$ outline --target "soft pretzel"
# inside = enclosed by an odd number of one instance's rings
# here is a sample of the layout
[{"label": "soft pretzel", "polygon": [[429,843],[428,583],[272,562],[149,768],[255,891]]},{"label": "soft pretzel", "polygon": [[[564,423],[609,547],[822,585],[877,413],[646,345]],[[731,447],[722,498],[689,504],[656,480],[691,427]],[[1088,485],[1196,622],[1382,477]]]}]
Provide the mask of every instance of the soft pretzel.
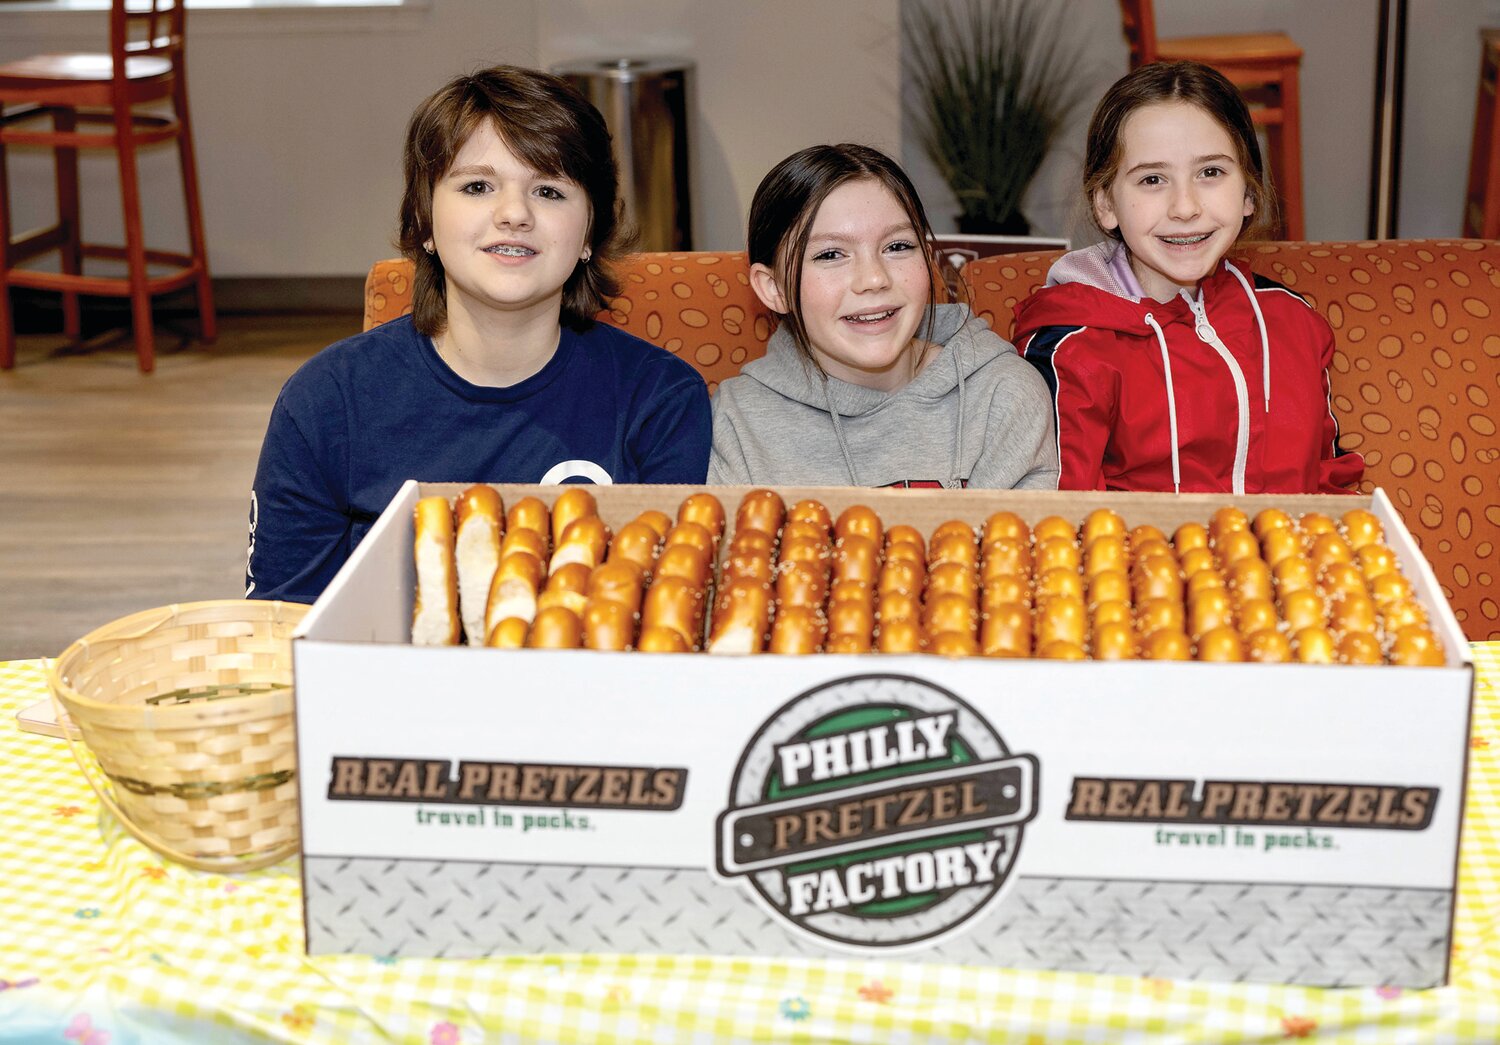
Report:
[{"label": "soft pretzel", "polygon": [[504,513],[502,499],[493,487],[481,484],[472,486],[460,495],[455,507],[456,535],[455,555],[458,574],[459,600],[462,621],[468,644],[474,646],[483,645],[487,637],[484,626],[489,590],[500,559],[500,545],[504,530]]},{"label": "soft pretzel", "polygon": [[453,514],[445,497],[436,496],[419,499],[415,511],[414,557],[416,574],[416,591],[411,638],[414,645],[453,645],[459,643],[460,623]]}]

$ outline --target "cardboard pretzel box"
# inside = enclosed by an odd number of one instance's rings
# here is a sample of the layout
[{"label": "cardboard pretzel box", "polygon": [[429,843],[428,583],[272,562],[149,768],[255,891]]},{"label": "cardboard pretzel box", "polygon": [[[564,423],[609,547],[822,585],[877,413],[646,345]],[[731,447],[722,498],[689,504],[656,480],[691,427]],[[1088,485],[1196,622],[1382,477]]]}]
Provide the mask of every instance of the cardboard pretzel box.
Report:
[{"label": "cardboard pretzel box", "polygon": [[[1167,531],[1225,505],[1338,515],[1355,506],[1375,511],[1448,652],[1445,667],[1026,661],[905,655],[742,656],[416,647],[407,644],[413,597],[413,507],[420,496],[462,487],[406,484],[302,625],[294,643],[308,951],[464,957],[537,952],[638,952],[865,957],[1217,980],[1426,987],[1447,981],[1473,676],[1467,644],[1428,567],[1386,497],[1254,497],[780,488],[787,503],[815,496],[835,514],[855,502],[928,533],[952,517],[979,524],[995,510],[1078,520],[1099,505]],[[598,487],[599,514],[615,529],[649,507],[672,513],[694,487]],[[529,494],[551,503],[560,487],[498,487],[507,504]],[[746,488],[715,488],[731,520]]]}]

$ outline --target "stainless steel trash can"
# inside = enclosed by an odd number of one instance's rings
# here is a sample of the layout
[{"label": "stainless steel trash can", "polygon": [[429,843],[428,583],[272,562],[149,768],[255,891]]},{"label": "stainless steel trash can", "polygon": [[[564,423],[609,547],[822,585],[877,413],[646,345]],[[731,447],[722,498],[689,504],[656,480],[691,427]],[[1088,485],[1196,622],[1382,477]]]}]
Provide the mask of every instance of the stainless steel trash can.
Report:
[{"label": "stainless steel trash can", "polygon": [[680,59],[622,59],[568,63],[553,67],[553,72],[572,83],[603,115],[612,135],[626,215],[639,231],[638,249],[645,251],[692,250],[691,205],[688,159],[688,82],[694,64]]}]

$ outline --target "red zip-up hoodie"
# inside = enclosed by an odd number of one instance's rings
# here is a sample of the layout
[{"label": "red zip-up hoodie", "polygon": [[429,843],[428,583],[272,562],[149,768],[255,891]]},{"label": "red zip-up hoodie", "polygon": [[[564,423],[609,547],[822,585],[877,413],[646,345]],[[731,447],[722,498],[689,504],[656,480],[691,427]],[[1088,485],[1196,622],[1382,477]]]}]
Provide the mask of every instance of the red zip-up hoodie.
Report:
[{"label": "red zip-up hoodie", "polygon": [[1121,246],[1104,244],[1068,254],[1051,269],[1047,285],[1017,306],[1016,345],[1045,378],[1054,396],[1059,447],[1060,489],[1114,489],[1189,492],[1266,493],[1346,492],[1363,475],[1363,458],[1338,448],[1339,427],[1330,403],[1328,372],[1333,350],[1332,328],[1299,294],[1226,261],[1201,283],[1197,297],[1183,293],[1166,303],[1126,296],[1109,272],[1110,255]]}]

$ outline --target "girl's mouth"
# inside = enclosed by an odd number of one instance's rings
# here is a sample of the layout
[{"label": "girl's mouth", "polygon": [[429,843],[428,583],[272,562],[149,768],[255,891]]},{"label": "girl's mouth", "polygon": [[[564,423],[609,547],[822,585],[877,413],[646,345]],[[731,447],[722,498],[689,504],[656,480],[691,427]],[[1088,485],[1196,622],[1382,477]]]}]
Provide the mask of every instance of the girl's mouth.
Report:
[{"label": "girl's mouth", "polygon": [[873,324],[881,322],[895,315],[900,309],[894,308],[878,311],[847,315],[843,317],[845,321],[858,324]]},{"label": "girl's mouth", "polygon": [[536,252],[529,248],[516,244],[498,244],[485,248],[485,252],[510,257],[519,257],[534,256]]},{"label": "girl's mouth", "polygon": [[1183,236],[1165,236],[1157,237],[1163,241],[1171,245],[1182,246],[1188,246],[1200,243],[1208,239],[1213,233],[1204,233],[1200,234]]}]

